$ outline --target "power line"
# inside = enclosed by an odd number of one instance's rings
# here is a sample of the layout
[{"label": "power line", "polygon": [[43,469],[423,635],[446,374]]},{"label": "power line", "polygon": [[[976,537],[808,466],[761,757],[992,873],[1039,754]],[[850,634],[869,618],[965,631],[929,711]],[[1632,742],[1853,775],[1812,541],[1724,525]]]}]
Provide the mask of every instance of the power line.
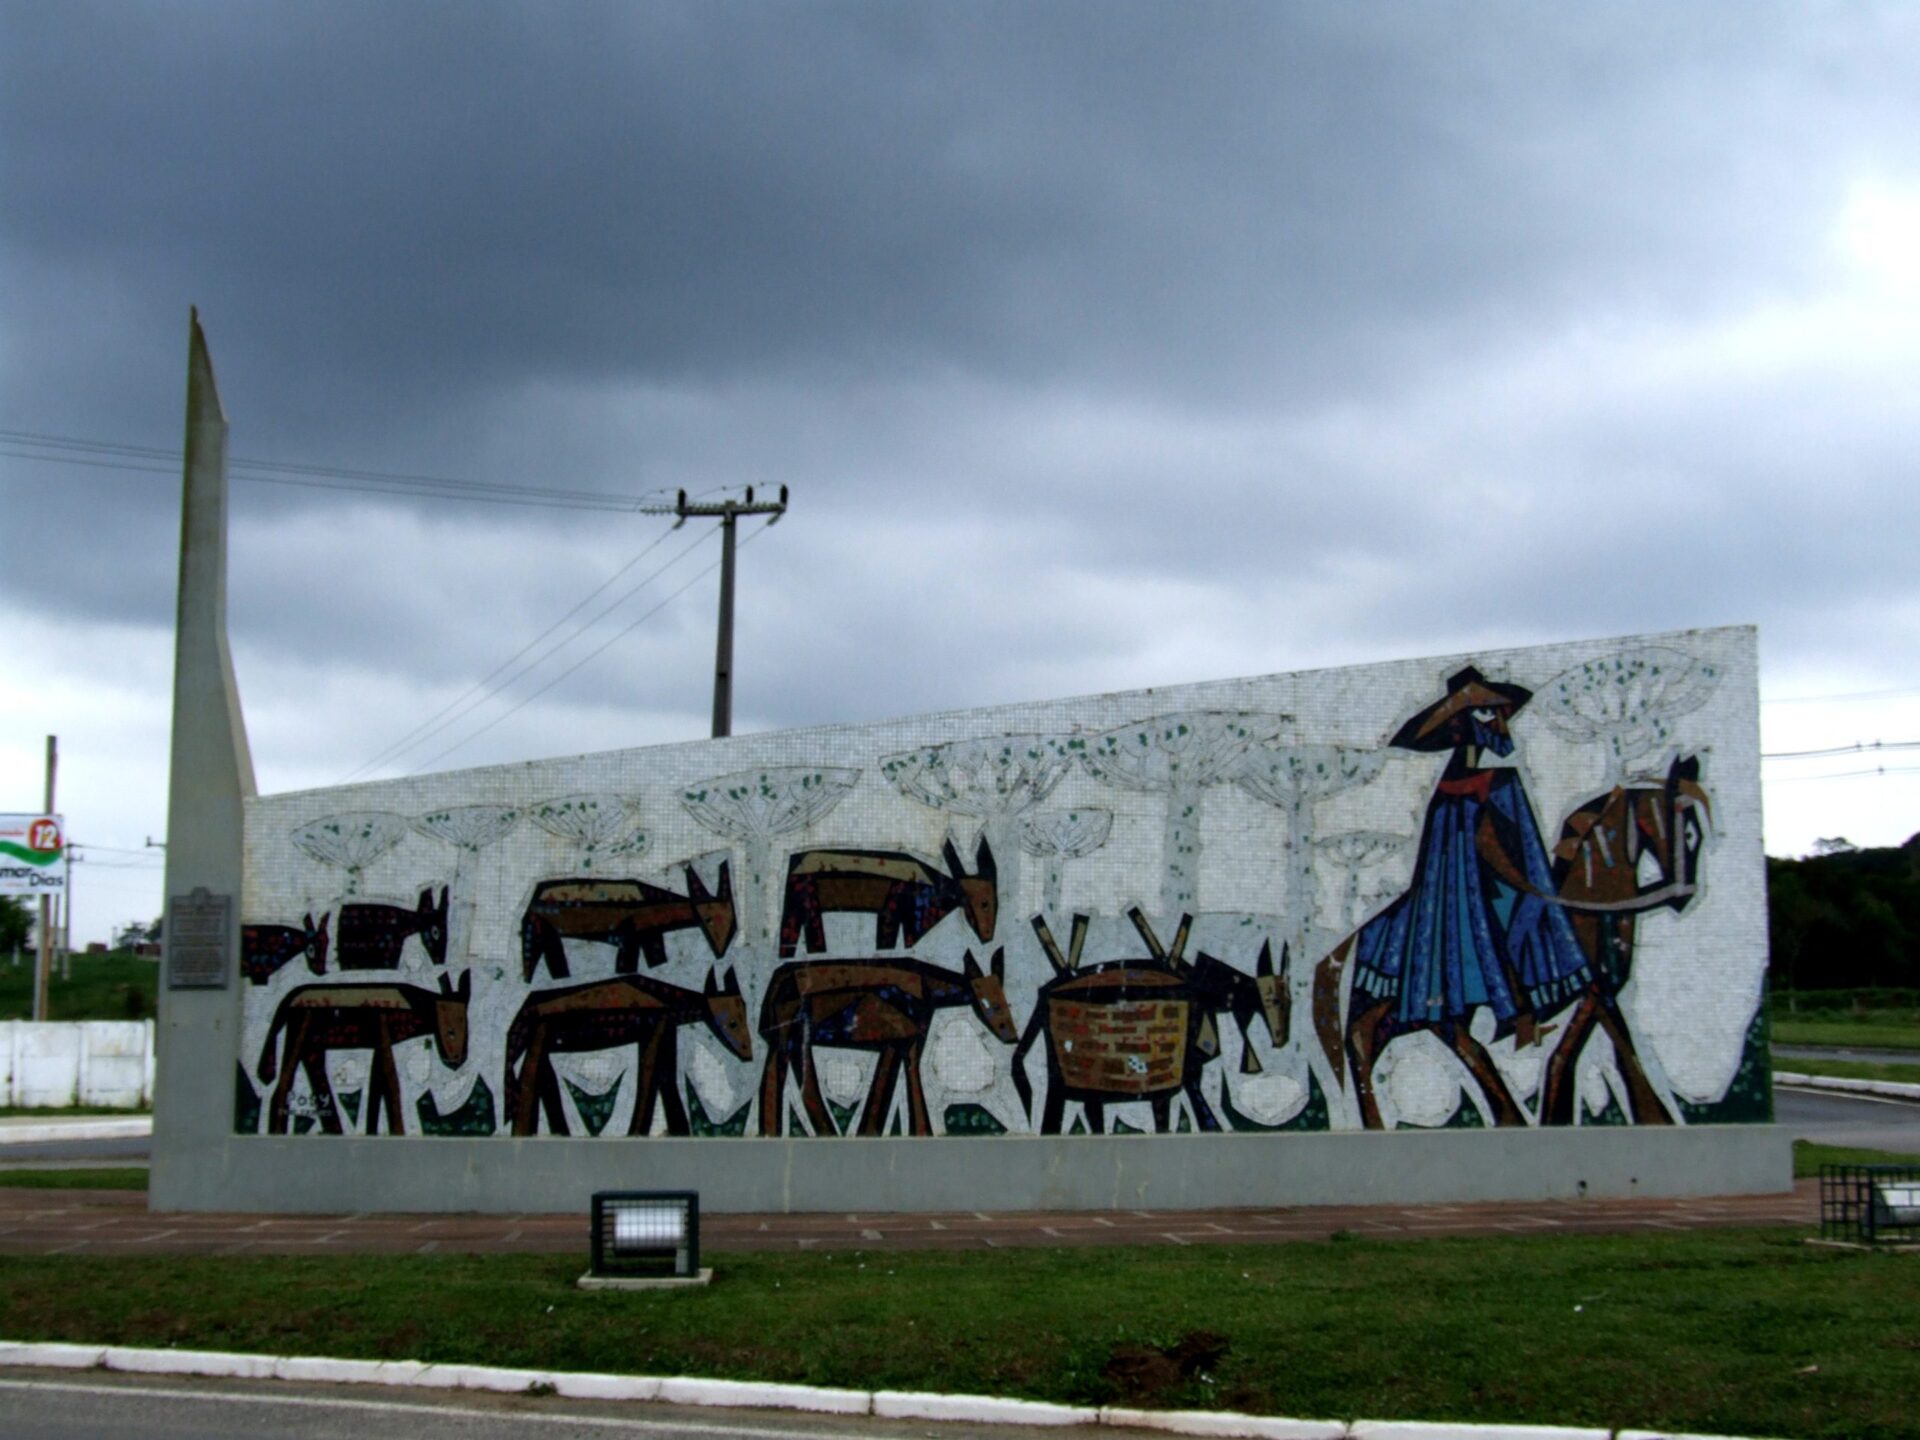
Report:
[{"label": "power line", "polygon": [[[650,503],[650,495],[630,498],[597,491],[562,489],[469,480],[407,472],[396,472],[229,456],[228,465],[232,478],[298,487],[468,500],[474,502],[635,513]],[[0,457],[75,465],[88,468],[158,474],[178,474],[183,456],[176,450],[0,428],[0,453]]]},{"label": "power line", "polygon": [[1910,773],[1920,773],[1920,766],[1884,766],[1857,770],[1818,775],[1778,776],[1764,778],[1765,784],[1814,782],[1873,776],[1887,776]]},{"label": "power line", "polygon": [[664,541],[673,531],[664,532],[540,634],[468,690],[354,770],[340,783],[345,783],[406,752],[441,731],[556,654],[639,591],[677,565],[708,537],[701,533],[664,564],[651,572],[559,642],[498,684],[492,683],[576,614]]},{"label": "power line", "polygon": [[[522,699],[507,711],[415,768],[411,773],[418,774],[481,736],[557,685],[687,591],[694,585],[720,567],[721,561],[716,559],[628,625],[548,682]],[[739,543],[739,548],[744,548],[774,523],[770,519]]]},{"label": "power line", "polygon": [[1846,702],[1920,695],[1920,688],[1901,687],[1890,689],[1818,695],[1802,695],[1764,698],[1761,703],[1765,705],[1776,705],[1833,702]]},{"label": "power line", "polygon": [[1920,740],[1890,742],[1879,741],[1869,742],[1858,742],[1850,745],[1786,752],[1764,752],[1760,758],[1766,760],[1821,758],[1874,751],[1895,751],[1913,749],[1920,749]]}]

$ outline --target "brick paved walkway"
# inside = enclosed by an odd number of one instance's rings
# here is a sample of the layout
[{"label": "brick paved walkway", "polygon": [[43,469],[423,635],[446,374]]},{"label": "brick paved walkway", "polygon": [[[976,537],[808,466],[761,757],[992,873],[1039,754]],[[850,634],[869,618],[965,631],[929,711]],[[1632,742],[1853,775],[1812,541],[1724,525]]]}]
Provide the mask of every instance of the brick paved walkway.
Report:
[{"label": "brick paved walkway", "polygon": [[[1323,1239],[1341,1230],[1381,1238],[1469,1235],[1626,1232],[1726,1226],[1817,1225],[1817,1180],[1800,1180],[1790,1193],[1760,1196],[1404,1206],[1330,1207],[1259,1210],[1039,1213],[704,1215],[701,1246],[706,1251],[801,1250],[971,1249],[1022,1246],[1248,1243]],[[0,1189],[0,1254],[251,1254],[558,1253],[586,1251],[586,1214],[529,1216],[447,1215],[268,1216],[231,1214],[149,1214],[142,1192]]]}]

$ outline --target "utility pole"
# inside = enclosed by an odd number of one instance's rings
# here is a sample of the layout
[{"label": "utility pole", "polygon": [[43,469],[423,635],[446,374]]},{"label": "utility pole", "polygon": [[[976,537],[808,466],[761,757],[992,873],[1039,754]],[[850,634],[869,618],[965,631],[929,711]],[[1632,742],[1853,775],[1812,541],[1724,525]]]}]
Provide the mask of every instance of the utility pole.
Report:
[{"label": "utility pole", "polygon": [[[36,968],[33,1013],[34,1021],[47,1020],[48,976],[51,963],[52,931],[50,920],[50,897],[44,893],[39,897],[39,939]],[[43,814],[54,815],[57,760],[57,737],[50,734],[47,738],[45,772],[45,801]]]},{"label": "utility pole", "polygon": [[676,528],[690,518],[720,518],[722,526],[723,543],[712,725],[712,737],[720,738],[731,734],[732,665],[735,553],[735,521],[741,515],[770,515],[769,524],[776,523],[787,507],[788,489],[782,484],[777,502],[755,501],[753,486],[746,487],[744,500],[729,499],[715,503],[690,503],[684,490],[679,490],[675,508]]}]

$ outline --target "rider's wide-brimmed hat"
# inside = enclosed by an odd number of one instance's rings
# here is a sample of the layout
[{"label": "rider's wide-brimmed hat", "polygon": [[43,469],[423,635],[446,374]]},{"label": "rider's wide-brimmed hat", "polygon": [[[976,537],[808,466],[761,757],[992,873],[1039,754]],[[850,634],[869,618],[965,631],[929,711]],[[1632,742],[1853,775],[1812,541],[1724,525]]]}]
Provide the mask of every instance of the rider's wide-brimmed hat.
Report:
[{"label": "rider's wide-brimmed hat", "polygon": [[1476,667],[1468,666],[1449,678],[1446,695],[1408,719],[1388,743],[1391,747],[1417,751],[1449,750],[1456,742],[1450,722],[1459,714],[1475,708],[1505,709],[1511,716],[1530,700],[1533,692],[1519,685],[1487,680]]}]

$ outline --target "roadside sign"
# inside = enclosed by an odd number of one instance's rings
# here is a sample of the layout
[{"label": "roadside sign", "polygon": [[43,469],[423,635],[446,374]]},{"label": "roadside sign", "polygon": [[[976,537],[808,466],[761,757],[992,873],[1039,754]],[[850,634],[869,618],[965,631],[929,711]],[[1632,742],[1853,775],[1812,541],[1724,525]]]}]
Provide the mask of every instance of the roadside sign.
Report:
[{"label": "roadside sign", "polygon": [[61,816],[45,814],[0,814],[0,895],[58,895],[66,890],[66,846]]}]

